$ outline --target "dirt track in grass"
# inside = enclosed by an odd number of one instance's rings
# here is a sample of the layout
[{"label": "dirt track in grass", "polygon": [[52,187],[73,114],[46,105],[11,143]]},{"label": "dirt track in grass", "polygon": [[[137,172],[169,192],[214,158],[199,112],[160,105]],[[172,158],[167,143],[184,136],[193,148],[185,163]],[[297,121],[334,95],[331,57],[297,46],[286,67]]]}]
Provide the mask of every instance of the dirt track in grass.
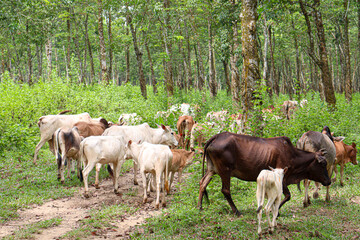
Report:
[{"label": "dirt track in grass", "polygon": [[[104,238],[111,239],[126,238],[136,225],[140,225],[145,223],[147,218],[161,214],[161,210],[156,210],[154,206],[154,201],[155,193],[150,193],[147,204],[142,204],[143,195],[141,178],[140,180],[138,176],[139,186],[133,185],[133,177],[132,170],[120,176],[119,181],[120,184],[119,189],[122,194],[118,195],[114,194],[112,180],[107,178],[100,183],[100,189],[95,189],[93,185],[89,188],[91,197],[87,199],[83,197],[83,187],[79,188],[79,191],[72,197],[54,200],[50,200],[41,205],[35,205],[28,209],[18,210],[19,216],[16,220],[7,222],[4,224],[0,224],[0,238],[10,235],[29,224],[60,217],[62,221],[60,225],[41,230],[41,232],[33,235],[35,239],[57,239],[70,231],[75,229],[80,226],[79,221],[89,217],[89,211],[95,209],[100,209],[103,205],[108,206],[118,204],[125,204],[139,209],[134,214],[125,214],[119,219],[112,222],[112,228],[100,230],[92,233],[91,236],[86,237],[86,239],[100,239]],[[167,197],[167,204],[171,199],[171,195]]]}]

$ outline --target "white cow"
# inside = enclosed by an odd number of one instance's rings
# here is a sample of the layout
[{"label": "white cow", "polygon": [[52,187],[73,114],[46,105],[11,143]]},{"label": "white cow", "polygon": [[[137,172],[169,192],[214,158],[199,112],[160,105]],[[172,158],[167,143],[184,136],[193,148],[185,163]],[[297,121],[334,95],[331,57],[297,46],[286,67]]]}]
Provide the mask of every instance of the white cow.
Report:
[{"label": "white cow", "polygon": [[37,158],[38,153],[41,148],[47,141],[49,142],[50,150],[54,153],[54,149],[52,139],[53,135],[57,129],[62,128],[60,127],[72,128],[74,124],[80,121],[89,122],[91,122],[91,118],[89,114],[87,113],[80,113],[82,114],[72,115],[49,115],[43,116],[39,118],[38,125],[40,129],[41,138],[39,142],[36,146],[34,156],[33,163],[36,164]]},{"label": "white cow", "polygon": [[83,172],[84,185],[85,189],[84,196],[88,198],[89,197],[88,188],[88,176],[90,172],[94,167],[97,163],[104,164],[112,164],[115,171],[114,178],[114,191],[117,195],[118,191],[118,177],[120,173],[121,167],[125,160],[126,144],[122,136],[90,136],[82,141],[80,145],[80,158],[85,165]]},{"label": "white cow", "polygon": [[[114,126],[109,128],[104,131],[103,136],[123,136],[127,143],[130,139],[134,142],[146,142],[156,144],[173,145],[177,146],[178,144],[177,140],[176,140],[173,132],[162,124],[160,128],[152,128],[146,123],[140,125],[134,126]],[[137,169],[137,165],[134,161],[134,184],[137,185],[138,183],[136,177]],[[97,172],[100,168],[97,165]]]},{"label": "white cow", "polygon": [[169,147],[165,145],[157,144],[153,144],[146,142],[140,144],[134,143],[130,140],[127,145],[126,158],[130,158],[134,159],[136,163],[140,166],[140,173],[142,178],[143,184],[144,194],[143,203],[147,203],[147,186],[148,182],[146,178],[146,174],[150,173],[154,176],[156,188],[156,199],[155,206],[158,210],[160,202],[160,190],[163,189],[162,206],[166,206],[165,194],[164,189],[169,193],[170,189],[169,188],[168,178],[169,172],[172,162],[173,155]]},{"label": "white cow", "polygon": [[72,128],[59,128],[55,133],[54,141],[54,145],[55,155],[57,160],[58,166],[58,179],[60,179],[62,184],[64,183],[64,175],[65,161],[68,160],[68,178],[70,178],[71,159],[77,160],[78,173],[78,177],[80,177],[81,165],[79,159],[79,154],[80,144],[83,138],[80,136],[77,126]]},{"label": "white cow", "polygon": [[[279,207],[281,202],[282,188],[283,179],[284,175],[287,170],[287,167],[284,169],[277,168],[275,169],[268,167],[272,170],[262,170],[257,178],[257,190],[256,194],[258,207],[257,211],[258,217],[258,234],[261,235],[261,226],[262,208],[264,203],[265,197],[269,199],[264,209],[267,216],[270,227],[270,232],[274,231],[274,227],[276,226],[276,220],[278,213]],[[274,220],[270,221],[270,216],[269,214],[271,210],[273,213],[273,219]]]}]

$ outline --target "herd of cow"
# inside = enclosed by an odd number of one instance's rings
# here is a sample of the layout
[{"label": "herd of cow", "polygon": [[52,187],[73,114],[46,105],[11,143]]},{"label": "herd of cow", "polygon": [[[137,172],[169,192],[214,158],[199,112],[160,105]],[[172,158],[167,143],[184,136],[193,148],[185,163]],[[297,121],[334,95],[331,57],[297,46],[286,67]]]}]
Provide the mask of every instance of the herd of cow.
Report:
[{"label": "herd of cow", "polygon": [[[118,178],[123,162],[128,159],[133,159],[134,165],[134,185],[138,184],[136,175],[138,168],[142,179],[144,195],[143,203],[147,203],[148,191],[156,189],[156,196],[155,207],[159,208],[161,191],[162,193],[162,205],[166,207],[165,190],[169,195],[175,172],[178,172],[178,178],[180,183],[182,172],[187,165],[191,164],[195,151],[195,143],[199,144],[198,149],[203,155],[203,176],[200,183],[198,206],[201,210],[203,195],[208,199],[206,188],[215,173],[220,176],[222,183],[222,191],[232,210],[235,214],[240,215],[232,199],[230,192],[230,178],[235,177],[247,181],[257,181],[258,222],[259,220],[258,233],[261,234],[261,215],[265,196],[269,199],[264,209],[268,217],[271,232],[275,228],[278,211],[285,202],[289,201],[291,196],[287,185],[298,184],[304,179],[305,192],[304,207],[309,205],[308,189],[310,180],[315,181],[317,186],[314,198],[318,197],[319,183],[327,187],[326,201],[330,201],[329,188],[333,171],[337,174],[336,165],[341,165],[341,185],[343,185],[343,171],[345,163],[350,162],[357,165],[356,156],[357,151],[355,143],[348,145],[342,142],[343,137],[333,137],[329,128],[325,126],[322,132],[309,131],[303,134],[295,148],[288,137],[262,138],[228,132],[221,132],[208,139],[204,147],[201,146],[206,140],[207,136],[201,133],[204,124],[199,124],[193,120],[194,115],[189,104],[183,104],[178,107],[182,115],[178,117],[177,126],[178,134],[172,131],[170,127],[162,125],[157,128],[152,128],[146,123],[129,127],[135,121],[142,121],[136,114],[123,114],[116,125],[102,118],[92,119],[88,113],[73,115],[65,115],[66,111],[56,115],[48,115],[40,117],[38,124],[41,134],[41,138],[35,149],[34,160],[35,165],[39,150],[47,141],[51,150],[56,157],[58,165],[58,178],[63,184],[65,180],[64,174],[66,162],[68,162],[68,178],[70,173],[71,160],[76,160],[79,178],[84,181],[84,197],[90,197],[88,185],[88,176],[92,169],[96,167],[95,188],[99,188],[99,172],[102,164],[108,164],[108,170],[113,179],[115,193],[118,193]],[[222,111],[207,113],[208,125],[214,125],[213,120],[220,124],[229,112]],[[273,220],[270,222],[269,211],[273,211]],[[207,169],[204,174],[204,165],[206,159]],[[281,201],[282,193],[286,197]],[[235,122],[241,120],[235,117]]]}]

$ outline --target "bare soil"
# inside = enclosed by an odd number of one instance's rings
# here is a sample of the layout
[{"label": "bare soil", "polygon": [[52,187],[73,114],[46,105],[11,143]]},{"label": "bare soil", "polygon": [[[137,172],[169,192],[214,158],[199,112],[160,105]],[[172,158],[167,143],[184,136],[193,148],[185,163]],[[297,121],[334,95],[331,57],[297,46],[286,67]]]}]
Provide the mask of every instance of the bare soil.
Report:
[{"label": "bare soil", "polygon": [[[127,238],[136,225],[141,225],[145,223],[147,218],[161,214],[161,210],[156,210],[154,206],[154,199],[156,194],[152,192],[146,204],[142,204],[143,194],[142,182],[138,175],[139,186],[133,185],[133,175],[132,170],[119,177],[119,189],[122,195],[116,195],[113,191],[113,183],[111,179],[104,179],[100,184],[100,189],[95,189],[94,185],[89,188],[91,197],[87,199],[83,195],[84,190],[82,186],[74,196],[55,200],[51,199],[42,205],[35,205],[28,209],[22,209],[18,211],[19,215],[18,219],[0,225],[0,238],[9,235],[27,225],[41,221],[48,220],[57,217],[63,219],[60,225],[44,229],[39,233],[35,235],[35,239],[45,240],[50,239],[57,239],[72,230],[76,229],[79,225],[79,221],[89,217],[89,211],[93,209],[100,209],[103,205],[125,204],[139,208],[136,212],[130,215],[125,215],[112,223],[113,228],[109,229],[101,230],[92,233],[87,239],[100,239],[104,238],[111,239]],[[171,199],[171,194],[165,198],[168,204]],[[178,180],[175,178],[174,183]]]}]

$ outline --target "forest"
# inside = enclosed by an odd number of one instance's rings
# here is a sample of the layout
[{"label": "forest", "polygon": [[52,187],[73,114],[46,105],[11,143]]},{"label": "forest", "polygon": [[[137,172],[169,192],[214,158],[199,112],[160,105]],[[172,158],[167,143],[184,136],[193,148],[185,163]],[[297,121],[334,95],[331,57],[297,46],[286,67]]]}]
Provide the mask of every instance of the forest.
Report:
[{"label": "forest", "polygon": [[[167,195],[167,206],[156,210],[154,206],[155,193],[151,191],[148,203],[142,204],[143,188],[133,184],[132,161],[124,161],[119,178],[119,195],[114,194],[113,183],[105,167],[100,170],[100,189],[94,188],[95,170],[90,173],[89,182],[90,198],[84,198],[84,184],[73,174],[62,183],[57,178],[58,164],[47,143],[39,152],[37,165],[33,164],[34,150],[41,137],[38,124],[40,116],[56,115],[65,110],[72,111],[68,115],[87,112],[93,119],[101,117],[116,124],[122,114],[136,113],[142,123],[148,123],[153,129],[162,124],[169,126],[176,135],[179,112],[159,118],[160,113],[185,103],[194,108],[194,121],[205,126],[209,121],[207,114],[224,110],[227,114],[223,122],[204,127],[205,142],[219,132],[230,131],[263,138],[287,136],[294,145],[306,131],[321,131],[326,124],[335,135],[345,137],[344,143],[352,146],[360,144],[360,29],[360,0],[257,0],[211,0],[118,1],[108,0],[66,1],[62,0],[20,1],[2,0],[0,5],[0,198],[0,239],[97,239],[101,238],[164,239],[257,239],[256,183],[231,178],[231,195],[242,216],[235,216],[221,191],[222,181],[217,174],[208,186],[209,202],[204,201],[202,211],[197,207],[203,160],[201,143],[197,146],[192,164],[184,170],[182,183],[178,183],[177,174],[171,194]],[[348,162],[344,171],[344,184],[334,180],[330,188],[330,202],[325,201],[325,187],[321,187],[320,198],[311,197],[311,206],[303,207],[304,192],[300,192],[295,184],[290,185],[291,200],[281,208],[274,234],[269,232],[265,216],[263,226],[265,239],[355,239],[360,237],[358,222],[360,198],[359,167]],[[291,115],[284,114],[284,102],[290,100],[307,103],[291,108]],[[232,116],[238,116],[241,126],[234,130]]]}]

